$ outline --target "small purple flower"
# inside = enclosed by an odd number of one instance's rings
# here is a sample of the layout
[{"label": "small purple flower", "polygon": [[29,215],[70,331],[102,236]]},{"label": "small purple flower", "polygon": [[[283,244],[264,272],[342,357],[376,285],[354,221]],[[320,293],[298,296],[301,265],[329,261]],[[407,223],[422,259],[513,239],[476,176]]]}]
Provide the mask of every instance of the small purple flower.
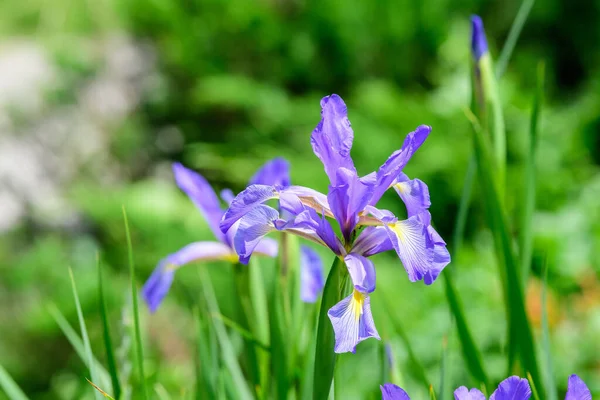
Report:
[{"label": "small purple flower", "polygon": [[[234,246],[242,262],[246,262],[262,238],[270,232],[286,231],[326,247],[345,262],[354,286],[354,292],[329,310],[328,314],[334,328],[336,340],[335,352],[354,351],[359,342],[369,337],[379,337],[372,318],[369,294],[375,290],[375,268],[367,257],[389,250],[396,251],[411,281],[423,280],[429,286],[450,261],[445,243],[431,225],[429,192],[426,185],[418,179],[411,180],[401,172],[412,156],[423,143],[431,131],[430,127],[423,125],[408,134],[401,148],[392,154],[378,170],[360,178],[350,155],[354,134],[347,116],[347,108],[340,96],[332,95],[321,99],[322,119],[312,133],[311,142],[314,153],[322,162],[331,184],[326,195],[306,187],[278,185],[251,185],[232,200],[220,223],[221,231],[226,232],[235,224],[239,224],[234,240]],[[386,191],[393,187],[407,206],[408,220],[398,220],[391,211],[377,209],[375,205]],[[327,219],[333,219],[338,225],[343,237],[337,237]],[[278,198],[281,212],[263,203]]]},{"label": "small purple flower", "polygon": [[484,28],[482,19],[476,15],[472,15],[471,18],[472,31],[471,42],[471,48],[473,57],[477,63],[483,55],[488,52],[488,46]]},{"label": "small purple flower", "polygon": [[[239,224],[236,224],[224,233],[218,228],[224,213],[217,196],[208,182],[199,174],[178,163],[174,163],[173,170],[176,182],[198,208],[210,227],[217,241],[194,242],[171,254],[160,261],[142,289],[142,295],[151,312],[155,312],[170,289],[176,269],[186,264],[197,261],[222,260],[237,262],[238,256],[234,248],[234,237]],[[252,178],[250,182],[279,186],[289,186],[289,163],[280,157],[266,163]],[[301,261],[302,274],[310,276],[305,280],[313,279],[311,289],[317,296],[320,289],[319,282],[322,278],[320,259],[314,253],[308,258],[304,255]],[[277,255],[277,242],[270,238],[266,238],[256,243],[255,250],[258,254],[273,257]],[[225,203],[230,204],[234,196],[231,190],[226,189],[221,192],[221,197]]]}]

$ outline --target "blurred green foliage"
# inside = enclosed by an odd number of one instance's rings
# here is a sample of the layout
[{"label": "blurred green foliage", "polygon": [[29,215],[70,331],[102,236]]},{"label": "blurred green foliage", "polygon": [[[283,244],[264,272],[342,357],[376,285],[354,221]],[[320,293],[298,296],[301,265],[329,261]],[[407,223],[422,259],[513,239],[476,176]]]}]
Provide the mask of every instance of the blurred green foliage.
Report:
[{"label": "blurred green foliage", "polygon": [[[93,393],[83,379],[85,368],[46,309],[54,303],[76,327],[77,318],[66,267],[72,266],[96,357],[102,358],[102,329],[97,304],[95,253],[99,250],[105,264],[105,291],[118,361],[131,351],[126,243],[121,213],[123,203],[128,210],[139,282],[146,278],[161,257],[192,241],[211,238],[206,224],[171,179],[168,163],[177,159],[200,172],[218,188],[242,189],[252,172],[267,159],[282,155],[291,161],[293,182],[326,191],[326,175],[310,148],[309,135],[319,119],[319,98],[334,91],[346,99],[355,133],[353,156],[362,175],[377,168],[419,123],[433,126],[433,134],[407,167],[407,174],[429,184],[435,226],[445,239],[450,239],[472,144],[470,126],[462,110],[469,105],[469,14],[478,12],[484,19],[493,55],[500,48],[520,3],[515,1],[497,2],[429,0],[364,2],[273,0],[256,1],[187,0],[15,1],[0,1],[0,34],[3,41],[35,43],[50,59],[58,74],[46,92],[43,113],[49,115],[64,107],[80,107],[79,89],[103,74],[107,62],[99,49],[110,45],[112,37],[123,37],[151,55],[143,61],[153,65],[140,88],[139,101],[126,117],[104,126],[108,156],[87,161],[61,191],[77,221],[57,226],[34,207],[0,239],[0,361],[32,399],[92,398]],[[500,86],[508,138],[507,194],[510,219],[517,220],[522,204],[523,163],[527,154],[527,135],[538,59],[547,61],[547,92],[540,123],[537,174],[537,207],[534,216],[533,270],[526,304],[535,329],[539,334],[541,261],[547,254],[550,335],[557,383],[565,389],[568,374],[578,373],[596,393],[600,391],[600,208],[600,30],[594,28],[600,18],[600,4],[587,1],[546,0],[536,2]],[[469,383],[440,282],[430,287],[410,283],[392,255],[377,255],[378,289],[373,296],[373,312],[383,339],[389,341],[400,365],[409,365],[409,355],[391,320],[401,321],[432,383],[439,381],[443,339],[447,338],[450,387]],[[465,245],[450,264],[491,380],[503,379],[506,324],[492,246],[476,188],[467,226]],[[182,269],[162,309],[153,316],[142,310],[147,374],[171,393],[190,393],[193,380],[194,305],[199,278],[194,266]],[[379,345],[373,340],[360,345],[357,354],[339,356],[345,398],[376,398],[380,376]],[[229,265],[216,263],[208,266],[222,313],[231,316],[233,284]],[[399,368],[405,389],[416,397],[427,394],[409,368]],[[400,214],[405,211],[392,196],[383,198],[382,206]],[[388,294],[394,294],[393,310],[385,307]],[[15,118],[25,131],[33,122]]]}]

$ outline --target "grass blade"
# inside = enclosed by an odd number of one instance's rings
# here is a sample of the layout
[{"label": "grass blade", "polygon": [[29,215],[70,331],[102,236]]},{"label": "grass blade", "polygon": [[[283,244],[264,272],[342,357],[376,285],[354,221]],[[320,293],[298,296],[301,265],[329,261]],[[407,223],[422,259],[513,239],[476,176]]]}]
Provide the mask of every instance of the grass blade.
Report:
[{"label": "grass blade", "polygon": [[249,271],[249,294],[254,317],[254,322],[252,325],[254,336],[257,340],[266,346],[269,350],[265,351],[257,349],[257,360],[259,364],[259,371],[261,392],[259,397],[266,398],[266,393],[268,393],[270,375],[269,370],[271,359],[269,352],[270,340],[270,327],[268,307],[268,303],[264,281],[263,269],[257,257],[252,257],[248,265]]},{"label": "grass blade", "polygon": [[444,336],[442,344],[442,352],[440,366],[440,382],[438,391],[440,400],[443,400],[447,398],[447,394],[450,393],[451,389],[449,376],[448,357],[448,337]]},{"label": "grass blade", "polygon": [[538,128],[543,97],[544,77],[544,63],[540,62],[538,66],[537,75],[537,86],[534,98],[531,119],[529,135],[529,146],[527,154],[525,173],[525,191],[524,202],[519,239],[519,245],[521,261],[522,281],[525,288],[526,286],[531,266],[533,242],[532,221],[535,208],[535,197],[536,177],[535,168]]},{"label": "grass blade", "polygon": [[136,348],[136,361],[140,378],[142,399],[149,399],[146,385],[143,361],[144,360],[141,336],[138,300],[138,291],[135,276],[135,270],[131,237],[126,211],[124,205],[122,209],[124,221],[127,244],[128,252],[128,260],[131,284],[132,308]]},{"label": "grass blade", "polygon": [[554,378],[554,371],[550,346],[550,334],[547,310],[547,275],[548,271],[546,263],[546,259],[544,262],[543,271],[544,275],[541,296],[541,324],[542,346],[545,364],[545,369],[546,395],[548,400],[557,400],[556,385]]},{"label": "grass blade", "polygon": [[0,386],[4,391],[7,396],[10,400],[28,400],[28,398],[14,380],[0,363]]},{"label": "grass blade", "polygon": [[536,0],[524,0],[521,5],[515,18],[496,64],[496,71],[495,69],[497,80],[503,75],[505,71],[515,46],[523,27]]},{"label": "grass blade", "polygon": [[343,271],[342,266],[342,261],[336,256],[326,281],[321,302],[318,320],[317,341],[315,351],[315,362],[313,386],[313,400],[327,400],[332,384],[336,360],[336,354],[334,351],[335,340],[333,328],[327,314],[328,310],[341,300],[341,294],[342,282],[341,275]]},{"label": "grass blade", "polygon": [[212,357],[207,338],[210,338],[210,332],[207,332],[211,325],[206,323],[206,314],[196,308],[194,311],[196,322],[197,351],[196,364],[196,394],[195,398],[198,400],[206,398],[213,399],[217,397],[216,392],[216,373],[220,368],[217,360]]},{"label": "grass blade", "polygon": [[111,400],[115,400],[115,399],[99,387],[91,381],[90,380],[86,378],[87,381],[92,387],[106,398],[110,399]]},{"label": "grass blade", "polygon": [[484,192],[486,202],[485,206],[496,249],[499,265],[503,267],[501,273],[506,280],[505,296],[509,325],[509,332],[519,332],[516,336],[509,335],[509,340],[514,341],[509,343],[509,348],[519,349],[520,358],[524,370],[530,373],[537,387],[541,388],[540,376],[536,358],[536,349],[533,335],[526,312],[524,297],[520,280],[520,274],[512,247],[512,242],[509,231],[508,222],[499,193],[497,179],[493,172],[493,162],[491,156],[490,146],[486,139],[476,118],[470,111],[466,110],[467,117],[471,120],[473,127],[475,150],[479,172],[480,184]]},{"label": "grass blade", "polygon": [[[222,359],[233,382],[230,389],[236,392],[235,398],[245,400],[250,400],[253,398],[252,393],[245,379],[237,359],[234,348],[227,333],[226,329],[223,323],[220,319],[212,318],[211,320],[220,346]],[[220,314],[219,308],[209,276],[204,269],[200,269],[200,273],[202,282],[202,286],[208,309],[210,314]]]},{"label": "grass blade", "polygon": [[98,275],[98,284],[99,306],[103,329],[103,336],[107,361],[108,366],[108,370],[110,374],[113,392],[116,399],[120,399],[121,393],[121,389],[119,381],[112,340],[110,334],[110,328],[103,286],[102,268],[99,253],[96,256]]},{"label": "grass blade", "polygon": [[[69,268],[69,274],[71,282],[72,290],[76,307],[77,314],[79,322],[81,334],[83,341],[84,348],[88,362],[88,367],[93,382],[97,382],[96,370],[95,365],[95,360],[92,352],[88,334],[80,303],[72,270],[73,269]],[[95,395],[96,399],[101,399],[100,393],[95,390]]]}]

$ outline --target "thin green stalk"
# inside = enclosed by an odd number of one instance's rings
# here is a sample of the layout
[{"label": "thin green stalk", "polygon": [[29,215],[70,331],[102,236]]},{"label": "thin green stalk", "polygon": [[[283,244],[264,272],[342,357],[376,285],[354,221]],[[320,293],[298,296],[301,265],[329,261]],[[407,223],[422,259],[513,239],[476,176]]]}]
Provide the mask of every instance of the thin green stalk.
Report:
[{"label": "thin green stalk", "polygon": [[115,399],[119,400],[121,396],[121,389],[119,381],[113,346],[110,331],[108,315],[104,293],[101,262],[99,254],[97,252],[96,256],[98,275],[98,289],[100,316],[101,314],[103,329],[103,336],[108,367],[111,379],[113,393]]},{"label": "thin green stalk", "polygon": [[0,388],[2,388],[7,396],[11,400],[28,400],[28,398],[25,394],[10,375],[0,364]]},{"label": "thin green stalk", "polygon": [[496,64],[496,76],[498,80],[504,73],[516,44],[530,12],[536,0],[524,0],[521,5],[515,18]]},{"label": "thin green stalk", "polygon": [[138,301],[138,291],[135,276],[135,270],[131,237],[125,206],[123,206],[122,210],[124,221],[127,244],[128,252],[128,258],[131,286],[131,292],[133,309],[132,310],[133,316],[136,350],[136,358],[141,385],[141,395],[142,399],[149,399],[148,394],[145,377],[143,361],[144,360],[143,353],[140,324]]},{"label": "thin green stalk", "polygon": [[329,309],[339,302],[341,298],[343,263],[339,257],[335,257],[326,281],[321,302],[318,321],[317,340],[315,351],[315,361],[313,385],[313,400],[327,400],[330,391],[332,387],[333,376],[337,357],[334,351],[335,339],[333,328],[327,314]]},{"label": "thin green stalk", "polygon": [[546,394],[548,400],[557,400],[556,385],[554,377],[554,370],[553,366],[550,342],[550,333],[547,308],[547,278],[548,270],[545,257],[544,259],[543,268],[543,283],[541,295],[541,320],[542,330],[541,334],[542,338],[542,346],[545,364],[545,370]]}]

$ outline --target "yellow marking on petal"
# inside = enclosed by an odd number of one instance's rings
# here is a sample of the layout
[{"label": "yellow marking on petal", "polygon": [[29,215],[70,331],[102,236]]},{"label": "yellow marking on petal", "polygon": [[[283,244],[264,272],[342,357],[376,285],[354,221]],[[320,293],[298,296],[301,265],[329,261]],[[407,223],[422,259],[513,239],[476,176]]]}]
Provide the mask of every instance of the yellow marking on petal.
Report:
[{"label": "yellow marking on petal", "polygon": [[[233,263],[237,263],[239,261],[239,257],[237,254],[233,253],[225,255],[220,259]],[[258,253],[256,254],[262,254],[260,253],[256,252]]]},{"label": "yellow marking on petal", "polygon": [[170,271],[175,270],[179,267],[178,266],[172,263],[169,263],[165,266],[164,270],[166,271]]},{"label": "yellow marking on petal", "polygon": [[353,296],[351,300],[352,313],[353,313],[356,321],[359,322],[358,321],[363,313],[363,307],[364,301],[366,296],[362,293],[355,289],[354,288]]},{"label": "yellow marking on petal", "polygon": [[390,224],[388,225],[394,232],[399,239],[400,241],[404,242],[405,236],[402,225],[398,223],[393,223],[395,224]]},{"label": "yellow marking on petal", "polygon": [[403,182],[392,185],[402,194],[403,194],[407,193],[409,189],[408,185],[404,182]]}]

